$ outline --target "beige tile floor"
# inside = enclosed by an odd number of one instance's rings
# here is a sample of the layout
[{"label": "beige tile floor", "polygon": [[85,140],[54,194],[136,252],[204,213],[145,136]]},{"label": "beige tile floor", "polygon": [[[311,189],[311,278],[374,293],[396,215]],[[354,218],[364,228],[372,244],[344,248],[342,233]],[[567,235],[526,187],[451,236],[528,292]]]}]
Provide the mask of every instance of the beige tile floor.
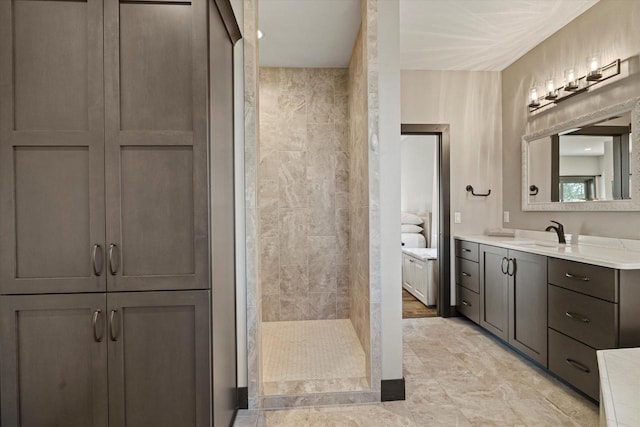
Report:
[{"label": "beige tile floor", "polygon": [[321,426],[571,426],[598,426],[598,410],[596,405],[564,385],[541,369],[516,354],[485,332],[464,318],[404,319],[404,373],[406,381],[407,401],[376,404],[266,411],[241,411],[234,426],[240,427],[275,426],[281,427]]},{"label": "beige tile floor", "polygon": [[263,392],[264,396],[309,393],[353,391],[365,390],[369,388],[365,370],[365,354],[350,320],[346,319],[294,321],[263,322],[262,326]]}]

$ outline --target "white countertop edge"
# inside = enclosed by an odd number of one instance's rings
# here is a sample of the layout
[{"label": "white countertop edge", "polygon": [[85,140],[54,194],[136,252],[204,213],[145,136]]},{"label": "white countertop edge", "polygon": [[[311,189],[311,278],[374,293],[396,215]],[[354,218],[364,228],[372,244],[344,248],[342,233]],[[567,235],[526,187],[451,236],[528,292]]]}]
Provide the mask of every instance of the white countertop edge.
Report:
[{"label": "white countertop edge", "polygon": [[[637,375],[637,369],[640,364],[640,348],[620,348],[622,349],[597,350],[600,385],[600,425],[608,427],[618,426],[618,427],[638,425],[640,418],[640,405],[636,401],[630,406],[627,397],[637,395],[638,386],[636,377],[630,379],[628,375]],[[616,393],[625,397],[621,402],[618,396],[618,402],[614,401]],[[617,382],[612,383],[612,378],[618,377]],[[610,375],[610,371],[619,373],[616,375]],[[622,380],[619,372],[623,373]],[[630,359],[627,354],[631,355]]]},{"label": "white countertop edge", "polygon": [[[596,249],[602,253],[602,257],[587,256],[583,254],[579,254],[568,252],[561,252],[559,248],[543,248],[507,243],[510,241],[516,242],[533,240],[521,237],[497,237],[482,235],[475,235],[455,234],[453,237],[457,239],[509,249],[556,258],[579,262],[611,268],[623,270],[633,270],[640,269],[640,253],[591,245],[566,245],[565,247],[577,246],[592,249]],[[616,260],[616,257],[623,256],[638,258],[628,261]]]},{"label": "white countertop edge", "polygon": [[601,426],[603,421],[606,422],[605,426],[618,426],[615,409],[612,397],[613,397],[609,380],[605,358],[605,355],[602,350],[597,350],[597,359],[599,371],[600,387],[600,412]]}]

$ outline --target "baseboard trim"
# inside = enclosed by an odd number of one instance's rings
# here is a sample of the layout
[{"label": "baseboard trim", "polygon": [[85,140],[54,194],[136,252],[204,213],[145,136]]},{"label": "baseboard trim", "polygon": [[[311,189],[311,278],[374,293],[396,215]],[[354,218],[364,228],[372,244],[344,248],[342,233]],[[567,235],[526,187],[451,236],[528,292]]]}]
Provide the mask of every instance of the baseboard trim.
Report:
[{"label": "baseboard trim", "polygon": [[381,402],[390,401],[394,401],[405,400],[405,378],[400,379],[384,380],[381,381]]},{"label": "baseboard trim", "polygon": [[238,401],[238,405],[239,409],[248,409],[248,387],[238,387],[237,391]]}]

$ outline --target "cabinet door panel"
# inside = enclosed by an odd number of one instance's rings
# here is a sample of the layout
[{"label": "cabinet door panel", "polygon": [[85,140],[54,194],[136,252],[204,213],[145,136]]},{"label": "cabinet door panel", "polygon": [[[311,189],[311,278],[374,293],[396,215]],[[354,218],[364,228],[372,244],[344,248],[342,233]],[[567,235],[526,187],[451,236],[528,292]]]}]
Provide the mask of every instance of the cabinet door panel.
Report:
[{"label": "cabinet door panel", "polygon": [[411,283],[411,264],[410,259],[407,255],[403,255],[403,273],[402,271],[403,279],[403,284],[405,288],[412,290],[413,288],[412,284]]},{"label": "cabinet door panel", "polygon": [[[98,244],[104,249],[104,123],[103,90],[102,0],[70,1],[14,0],[0,4],[0,105],[0,236],[0,292],[6,294],[77,292],[105,292],[105,275],[97,276],[92,267],[92,246]],[[96,267],[104,264],[104,250],[97,250]]]},{"label": "cabinet door panel", "polygon": [[105,64],[107,245],[115,245],[108,260],[111,267],[107,286],[109,291],[189,289],[209,288],[208,249],[207,120],[207,20],[205,0],[161,2],[137,2],[105,0]]},{"label": "cabinet door panel", "polygon": [[547,257],[515,251],[509,251],[509,256],[515,260],[515,273],[509,280],[509,343],[542,365],[547,366]]},{"label": "cabinet door panel", "polygon": [[[0,307],[1,319],[0,338],[2,345],[0,377],[2,384],[2,425],[7,427],[14,426],[107,426],[107,354],[105,308],[105,294],[79,294],[75,295],[40,295],[0,297]],[[97,310],[95,327],[91,322]]]},{"label": "cabinet door panel", "polygon": [[414,284],[414,288],[417,295],[424,301],[426,301],[426,279],[425,266],[421,261],[414,260],[413,264]]},{"label": "cabinet door panel", "polygon": [[508,276],[502,272],[503,258],[508,257],[508,250],[491,246],[480,245],[480,293],[481,298],[480,313],[480,325],[504,340],[508,340]]},{"label": "cabinet door panel", "polygon": [[170,426],[208,426],[210,411],[209,328],[209,291],[179,291],[177,292],[113,293],[108,295],[109,322],[109,417],[111,426],[137,425]]}]

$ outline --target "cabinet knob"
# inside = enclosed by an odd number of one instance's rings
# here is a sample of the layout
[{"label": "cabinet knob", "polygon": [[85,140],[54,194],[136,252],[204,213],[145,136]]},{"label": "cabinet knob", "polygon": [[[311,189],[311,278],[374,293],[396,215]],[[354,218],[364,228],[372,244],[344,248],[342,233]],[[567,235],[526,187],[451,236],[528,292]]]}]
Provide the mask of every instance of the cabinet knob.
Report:
[{"label": "cabinet knob", "polygon": [[465,306],[470,307],[473,305],[465,300],[462,300],[462,304]]}]

